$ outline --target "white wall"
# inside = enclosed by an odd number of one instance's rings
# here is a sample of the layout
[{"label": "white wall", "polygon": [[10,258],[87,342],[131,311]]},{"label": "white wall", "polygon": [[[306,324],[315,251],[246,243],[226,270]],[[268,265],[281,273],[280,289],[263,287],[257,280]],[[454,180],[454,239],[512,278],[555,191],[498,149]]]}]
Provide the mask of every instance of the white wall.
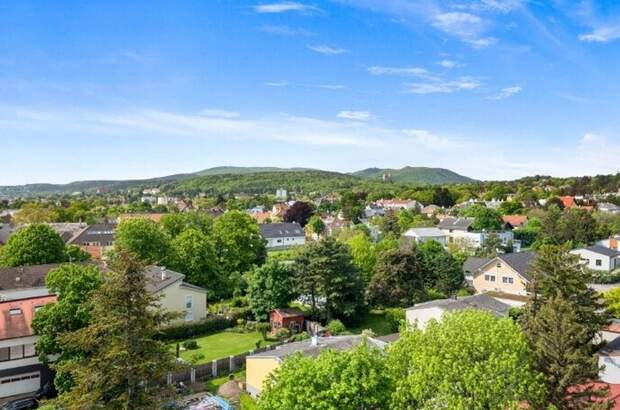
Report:
[{"label": "white wall", "polygon": [[266,246],[267,248],[284,247],[298,245],[305,245],[305,236],[298,236],[296,237],[274,238],[268,238]]},{"label": "white wall", "polygon": [[408,325],[414,326],[417,320],[417,326],[422,329],[424,329],[429,321],[434,319],[438,321],[440,320],[444,312],[444,309],[437,307],[430,307],[428,308],[421,308],[409,310],[405,312]]},{"label": "white wall", "polygon": [[[578,255],[588,268],[594,270],[604,271],[608,271],[613,270],[616,266],[616,258],[612,258],[608,256],[604,255],[585,249],[578,249],[570,251],[573,254]],[[597,261],[600,261],[600,265],[597,265]]]},{"label": "white wall", "polygon": [[599,374],[601,380],[608,383],[615,384],[620,384],[620,357],[616,356],[599,356],[599,366],[604,366],[604,368]]}]

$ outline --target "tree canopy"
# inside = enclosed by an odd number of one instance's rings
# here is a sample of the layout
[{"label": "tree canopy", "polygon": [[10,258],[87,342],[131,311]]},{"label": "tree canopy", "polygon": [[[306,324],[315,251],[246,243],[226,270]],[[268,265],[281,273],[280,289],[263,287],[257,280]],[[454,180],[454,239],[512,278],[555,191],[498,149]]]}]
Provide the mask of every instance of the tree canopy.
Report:
[{"label": "tree canopy", "polygon": [[256,320],[263,321],[267,320],[271,311],[276,308],[286,307],[295,295],[294,290],[294,283],[292,279],[292,272],[287,266],[277,261],[268,261],[267,263],[253,270],[249,279],[248,295],[250,308],[255,316]]},{"label": "tree canopy", "polygon": [[115,235],[115,247],[135,254],[141,260],[146,264],[162,264],[170,257],[170,236],[162,228],[158,223],[146,218],[125,219],[118,225]]},{"label": "tree canopy", "polygon": [[0,249],[0,266],[13,267],[27,265],[33,265],[63,262],[66,258],[64,241],[50,226],[43,224],[33,224],[22,228],[10,236],[5,246]]}]

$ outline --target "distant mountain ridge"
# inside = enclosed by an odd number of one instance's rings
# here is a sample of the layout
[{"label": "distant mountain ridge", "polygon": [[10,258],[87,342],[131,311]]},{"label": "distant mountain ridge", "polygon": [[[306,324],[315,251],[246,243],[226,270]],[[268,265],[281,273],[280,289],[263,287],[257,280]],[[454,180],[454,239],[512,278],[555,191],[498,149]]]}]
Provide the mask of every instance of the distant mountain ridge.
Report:
[{"label": "distant mountain ridge", "polygon": [[[9,186],[0,186],[0,197],[24,197],[44,195],[69,194],[76,192],[93,193],[98,191],[109,192],[162,185],[179,184],[196,179],[212,176],[231,175],[256,175],[278,173],[294,174],[299,175],[307,172],[309,177],[317,178],[334,177],[342,177],[346,179],[380,179],[384,173],[390,173],[394,182],[422,184],[444,184],[473,182],[473,179],[463,176],[446,169],[419,167],[405,167],[401,169],[389,169],[371,168],[351,173],[340,173],[308,168],[251,167],[222,166],[205,169],[194,173],[184,173],[147,179],[125,180],[97,180],[77,181],[64,184],[49,184],[43,183]],[[255,179],[258,184],[260,179]]]},{"label": "distant mountain ridge", "polygon": [[380,179],[385,175],[391,175],[390,181],[403,183],[424,184],[436,185],[441,184],[466,183],[475,182],[476,180],[456,173],[450,170],[442,168],[417,167],[406,166],[400,169],[380,168],[369,168],[351,173],[353,175],[369,179]]}]

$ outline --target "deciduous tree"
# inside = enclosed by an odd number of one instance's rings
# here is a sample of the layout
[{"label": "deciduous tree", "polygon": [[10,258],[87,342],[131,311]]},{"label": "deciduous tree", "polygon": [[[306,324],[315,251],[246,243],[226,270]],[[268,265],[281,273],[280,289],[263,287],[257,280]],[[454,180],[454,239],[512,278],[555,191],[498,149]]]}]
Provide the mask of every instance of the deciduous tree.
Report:
[{"label": "deciduous tree", "polygon": [[306,202],[300,201],[296,201],[293,205],[286,210],[283,216],[283,220],[286,222],[296,222],[300,224],[304,228],[310,218],[314,214],[314,209],[312,205]]},{"label": "deciduous tree", "polygon": [[65,259],[65,245],[62,239],[52,228],[47,225],[41,224],[33,224],[25,227],[10,236],[5,246],[0,249],[0,266],[13,267],[27,265],[33,265],[63,262]]},{"label": "deciduous tree", "polygon": [[146,264],[163,264],[170,256],[170,236],[163,230],[159,224],[147,218],[136,218],[122,221],[117,227],[115,235],[115,245],[117,249],[121,249],[135,254],[138,258]]},{"label": "deciduous tree", "polygon": [[256,269],[250,274],[248,294],[249,300],[249,305],[256,319],[263,322],[269,318],[269,314],[274,308],[286,307],[293,298],[295,296],[291,270],[285,265],[276,261],[271,261]]}]

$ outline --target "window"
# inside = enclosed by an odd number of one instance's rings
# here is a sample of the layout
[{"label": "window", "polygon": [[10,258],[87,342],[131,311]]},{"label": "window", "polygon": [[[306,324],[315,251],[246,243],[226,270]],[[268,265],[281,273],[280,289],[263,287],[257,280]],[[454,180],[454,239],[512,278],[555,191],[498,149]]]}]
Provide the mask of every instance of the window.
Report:
[{"label": "window", "polygon": [[485,281],[490,282],[495,282],[495,275],[485,275]]},{"label": "window", "polygon": [[185,300],[186,309],[192,309],[193,305],[193,302],[192,295],[186,295]]},{"label": "window", "polygon": [[0,348],[0,361],[8,361],[10,358],[10,353],[9,355],[10,349],[9,347],[3,347],[5,348]]},{"label": "window", "polygon": [[23,345],[18,345],[16,346],[11,346],[10,349],[10,358],[11,360],[20,359],[24,357],[24,352]]},{"label": "window", "polygon": [[12,316],[18,315],[22,314],[22,310],[19,308],[12,308],[9,310],[9,314]]},{"label": "window", "polygon": [[27,344],[25,345],[24,346],[24,357],[31,357],[35,356],[35,345],[33,344]]},{"label": "window", "polygon": [[512,284],[514,283],[514,279],[511,277],[502,277],[502,282],[506,284]]},{"label": "window", "polygon": [[186,295],[185,300],[186,313],[185,317],[185,321],[193,321],[193,304],[192,295]]},{"label": "window", "polygon": [[602,260],[600,259],[596,259],[595,264],[597,266],[602,266]]}]

